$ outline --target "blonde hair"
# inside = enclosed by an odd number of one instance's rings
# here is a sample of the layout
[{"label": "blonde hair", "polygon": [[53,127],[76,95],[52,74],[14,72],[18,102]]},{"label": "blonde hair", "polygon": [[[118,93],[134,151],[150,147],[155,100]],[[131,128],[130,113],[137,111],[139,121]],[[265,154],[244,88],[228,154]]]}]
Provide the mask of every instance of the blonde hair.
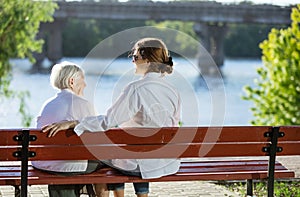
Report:
[{"label": "blonde hair", "polygon": [[82,69],[77,65],[73,63],[69,62],[61,62],[63,63],[56,64],[53,66],[50,77],[50,81],[51,85],[55,88],[62,89],[69,89],[70,87],[70,86],[69,82],[72,77],[77,77],[81,72],[82,74],[84,73]]},{"label": "blonde hair", "polygon": [[139,52],[143,59],[147,59],[150,63],[150,65],[147,72],[155,72],[164,74],[165,73],[171,74],[173,71],[173,64],[172,57],[170,57],[169,52],[164,42],[161,40],[157,38],[143,38],[135,43],[134,47],[133,47],[130,55],[134,55],[133,54],[136,49]]}]

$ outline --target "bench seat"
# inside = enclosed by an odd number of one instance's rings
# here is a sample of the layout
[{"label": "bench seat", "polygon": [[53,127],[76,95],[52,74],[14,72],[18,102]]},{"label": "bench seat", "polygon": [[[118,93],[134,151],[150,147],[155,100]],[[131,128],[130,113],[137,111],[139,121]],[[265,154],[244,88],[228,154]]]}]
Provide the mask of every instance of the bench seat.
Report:
[{"label": "bench seat", "polygon": [[[267,179],[268,169],[268,160],[231,160],[215,161],[182,161],[179,172],[173,175],[167,176],[157,179],[152,179],[146,180],[152,182],[178,181],[187,180],[191,181],[198,180],[226,180]],[[126,176],[113,169],[108,167],[102,168],[90,174],[74,176],[61,176],[34,169],[31,165],[29,165],[28,172],[28,185],[59,184],[78,184],[101,183],[133,182],[143,182],[144,180],[138,177],[130,176]],[[0,185],[20,185],[21,181],[20,177],[21,171],[20,164],[14,164],[0,165]],[[286,168],[280,163],[276,161],[275,170],[275,176],[277,179],[282,178],[291,178],[295,176],[294,172]]]},{"label": "bench seat", "polygon": [[[126,130],[116,128],[103,132],[85,132],[79,137],[71,130],[60,131],[55,137],[50,138],[38,129],[0,129],[0,162],[7,162],[0,166],[0,185],[11,185],[16,187],[15,196],[27,197],[27,185],[74,184],[113,183],[123,182],[125,183],[138,182],[197,181],[233,181],[238,180],[247,181],[247,195],[253,196],[253,180],[267,180],[268,197],[274,197],[274,180],[294,178],[296,174],[276,160],[276,156],[287,156],[300,155],[300,126],[283,126],[279,127],[267,126],[228,126],[224,127],[174,127],[152,128],[126,128]],[[30,165],[28,165],[29,161],[60,160],[94,160],[117,159],[156,159],[158,158],[179,158],[183,161],[179,171],[175,174],[155,179],[142,179],[138,177],[122,175],[117,171],[107,167],[87,175],[65,176],[52,174],[35,169]]]}]

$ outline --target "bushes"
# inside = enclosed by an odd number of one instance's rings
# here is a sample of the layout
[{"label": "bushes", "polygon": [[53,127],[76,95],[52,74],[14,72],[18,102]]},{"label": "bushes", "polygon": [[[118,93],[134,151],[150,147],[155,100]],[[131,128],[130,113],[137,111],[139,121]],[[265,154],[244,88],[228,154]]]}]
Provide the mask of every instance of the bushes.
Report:
[{"label": "bushes", "polygon": [[[277,197],[296,197],[300,196],[300,182],[292,181],[276,181],[274,185],[274,195]],[[230,190],[240,194],[240,196],[246,196],[246,187],[245,183],[238,182],[236,183],[225,183],[221,184],[228,188]],[[257,197],[263,197],[267,196],[267,183],[265,182],[256,182],[253,187],[254,191],[253,190],[253,195]]]},{"label": "bushes", "polygon": [[246,86],[245,89],[247,95],[243,98],[254,102],[254,107],[250,109],[252,110],[255,118],[252,122],[253,125],[293,125],[300,124],[300,29],[299,25],[300,21],[300,3],[297,7],[293,8],[291,16],[292,22],[291,26],[286,29],[272,29],[268,36],[267,40],[263,41],[260,45],[263,54],[262,58],[264,66],[257,70],[260,78],[256,80],[256,87],[252,87]]}]

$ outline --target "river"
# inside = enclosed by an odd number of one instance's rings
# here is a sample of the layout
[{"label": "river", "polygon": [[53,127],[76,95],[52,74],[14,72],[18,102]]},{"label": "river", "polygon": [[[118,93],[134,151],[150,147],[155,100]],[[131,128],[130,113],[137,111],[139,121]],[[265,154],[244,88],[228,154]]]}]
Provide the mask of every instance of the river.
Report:
[{"label": "river", "polygon": [[[255,69],[263,64],[260,59],[225,59],[225,63],[221,69],[222,74],[222,78],[217,79],[214,77],[201,77],[200,73],[194,60],[175,59],[175,72],[169,78],[180,91],[182,99],[182,121],[184,126],[203,125],[250,125],[250,121],[253,117],[250,108],[254,104],[241,98],[244,94],[243,87],[246,85],[254,86],[254,79],[258,76]],[[96,65],[86,63],[83,58],[65,58],[62,60],[72,61],[81,65],[86,72],[86,81],[88,85],[85,91],[85,97],[95,104],[95,108],[99,114],[103,114],[117,97],[124,86],[129,82],[138,78],[134,74],[134,67],[129,59],[117,59],[113,61],[103,60],[95,60]],[[53,96],[58,91],[49,86],[49,74],[27,74],[31,64],[26,60],[12,60],[13,68],[13,79],[11,85],[12,89],[28,91],[31,97],[27,99],[27,108],[33,117],[31,127],[35,127],[35,118],[38,114],[45,100]],[[18,112],[18,100],[12,100],[8,101],[2,99],[0,111],[0,128],[21,127],[21,118]]]}]

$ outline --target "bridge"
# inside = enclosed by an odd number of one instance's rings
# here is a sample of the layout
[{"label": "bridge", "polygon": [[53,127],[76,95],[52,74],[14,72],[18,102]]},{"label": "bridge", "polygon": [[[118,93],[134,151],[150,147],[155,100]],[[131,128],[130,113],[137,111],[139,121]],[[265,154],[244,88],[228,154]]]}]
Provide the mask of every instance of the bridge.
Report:
[{"label": "bridge", "polygon": [[[201,43],[210,54],[218,66],[223,65],[224,61],[223,41],[228,29],[227,24],[233,23],[260,24],[291,24],[290,15],[292,6],[279,6],[267,4],[261,4],[253,5],[245,3],[243,4],[225,4],[209,1],[179,2],[181,1],[167,2],[153,2],[149,1],[145,2],[93,2],[89,1],[83,2],[75,2],[57,1],[59,7],[54,14],[54,22],[50,23],[42,24],[40,32],[38,36],[43,37],[45,32],[49,32],[47,54],[48,59],[54,63],[62,57],[62,31],[63,25],[69,18],[90,19],[110,19],[127,20],[131,19],[140,20],[157,20],[155,21],[171,20],[190,21],[194,22],[194,30],[198,36]],[[209,66],[205,65],[201,65],[201,61],[199,59],[199,65],[203,73],[209,72]],[[38,65],[46,55],[43,53],[35,55]]]}]

